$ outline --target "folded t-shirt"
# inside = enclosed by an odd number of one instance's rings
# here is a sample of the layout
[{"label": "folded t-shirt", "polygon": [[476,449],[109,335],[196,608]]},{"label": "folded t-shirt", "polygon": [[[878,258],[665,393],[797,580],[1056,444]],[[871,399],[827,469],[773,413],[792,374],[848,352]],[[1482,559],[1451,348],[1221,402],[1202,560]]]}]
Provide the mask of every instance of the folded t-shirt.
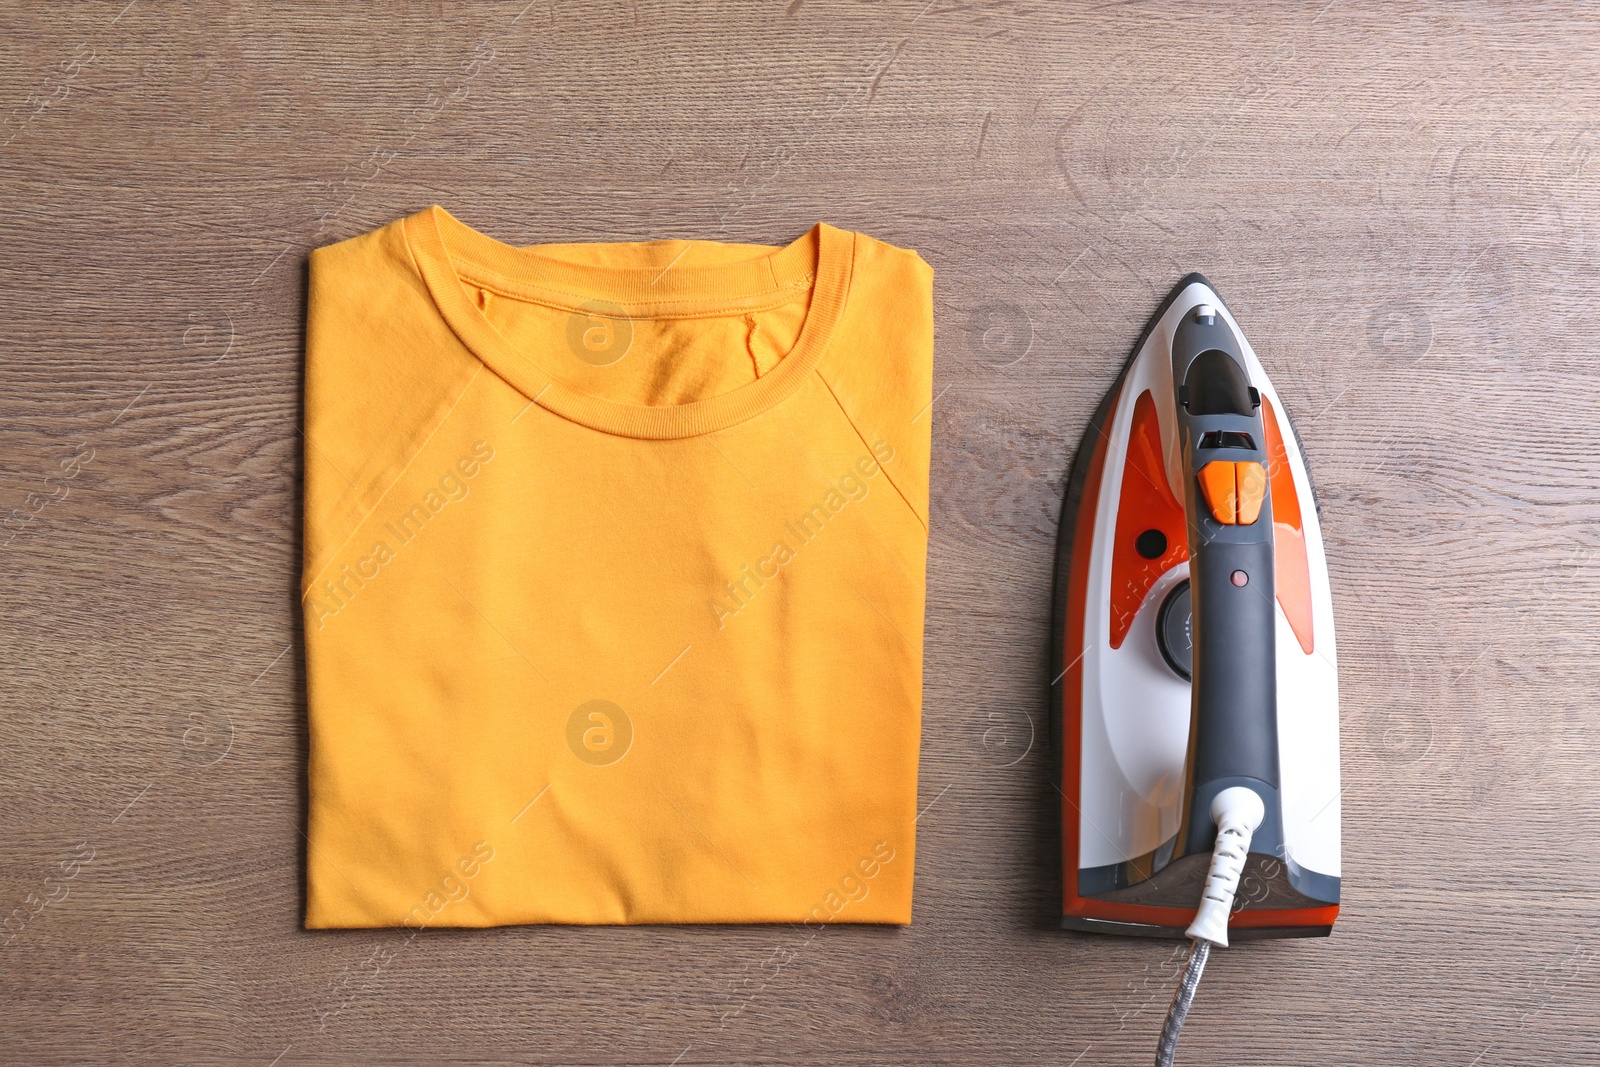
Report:
[{"label": "folded t-shirt", "polygon": [[513,247],[484,236],[437,207],[313,253],[307,330],[304,597],[311,741],[307,927],[480,926],[514,923],[909,922],[911,912],[927,532],[932,354],[931,269],[916,254],[821,224],[785,248],[693,241]]}]

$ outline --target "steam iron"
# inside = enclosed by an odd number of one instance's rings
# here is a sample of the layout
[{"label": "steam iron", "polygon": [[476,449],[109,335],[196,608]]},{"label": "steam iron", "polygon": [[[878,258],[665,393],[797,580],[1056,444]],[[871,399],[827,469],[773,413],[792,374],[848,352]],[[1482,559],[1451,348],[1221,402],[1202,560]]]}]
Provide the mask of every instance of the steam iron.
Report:
[{"label": "steam iron", "polygon": [[1079,931],[1195,938],[1200,968],[1210,947],[1234,938],[1310,937],[1330,934],[1340,900],[1340,790],[1334,622],[1321,532],[1307,467],[1286,410],[1234,318],[1204,276],[1191,273],[1166,297],[1095,416],[1074,458],[1059,534],[1052,654],[1052,722],[1061,763],[1063,879],[1061,926]]}]

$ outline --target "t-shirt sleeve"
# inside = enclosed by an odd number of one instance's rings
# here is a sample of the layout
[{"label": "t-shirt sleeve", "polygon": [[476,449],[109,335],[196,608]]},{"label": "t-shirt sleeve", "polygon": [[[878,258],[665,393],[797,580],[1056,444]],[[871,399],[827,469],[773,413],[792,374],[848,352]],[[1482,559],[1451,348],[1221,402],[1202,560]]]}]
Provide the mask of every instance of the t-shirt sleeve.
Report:
[{"label": "t-shirt sleeve", "polygon": [[304,431],[304,546],[303,591],[308,588],[398,478],[483,367],[438,318],[423,281],[412,264],[401,224],[396,223],[365,235],[312,251],[307,314]]},{"label": "t-shirt sleeve", "polygon": [[876,454],[887,476],[924,527],[928,525],[931,445],[933,352],[932,268],[917,254],[857,234],[849,297],[843,314],[852,321],[843,334],[860,339],[859,347],[830,352],[818,372],[868,447]]}]

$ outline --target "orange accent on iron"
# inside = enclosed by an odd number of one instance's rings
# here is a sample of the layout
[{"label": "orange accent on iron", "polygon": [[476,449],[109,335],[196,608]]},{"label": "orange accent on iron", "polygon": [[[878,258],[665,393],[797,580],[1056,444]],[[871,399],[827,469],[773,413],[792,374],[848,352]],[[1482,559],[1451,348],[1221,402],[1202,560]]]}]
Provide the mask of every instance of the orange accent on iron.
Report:
[{"label": "orange accent on iron", "polygon": [[[1063,767],[1061,823],[1064,856],[1072,857],[1063,870],[1063,914],[1075,914],[1074,909],[1084,903],[1078,893],[1078,863],[1081,814],[1074,799],[1078,796],[1081,776],[1083,661],[1087,649],[1085,643],[1087,598],[1073,592],[1083,589],[1087,582],[1092,552],[1091,537],[1077,537],[1074,541],[1068,581],[1067,616],[1064,636],[1063,660],[1066,664],[1062,679],[1064,735],[1062,739]],[[1084,529],[1094,529],[1107,449],[1107,441],[1103,430],[1096,438],[1080,502]]]},{"label": "orange accent on iron", "polygon": [[1274,523],[1276,597],[1304,652],[1309,655],[1315,650],[1309,563],[1300,505],[1284,441],[1272,403],[1263,395],[1262,413],[1266,439]]},{"label": "orange accent on iron", "polygon": [[[1118,649],[1124,641],[1134,618],[1152,586],[1163,573],[1188,559],[1186,519],[1183,505],[1173,494],[1166,473],[1158,418],[1150,391],[1143,392],[1137,399],[1132,417],[1121,486],[1113,551],[1110,599],[1110,646]],[[1141,533],[1154,528],[1166,538],[1166,552],[1154,559],[1144,559],[1135,545]]]}]

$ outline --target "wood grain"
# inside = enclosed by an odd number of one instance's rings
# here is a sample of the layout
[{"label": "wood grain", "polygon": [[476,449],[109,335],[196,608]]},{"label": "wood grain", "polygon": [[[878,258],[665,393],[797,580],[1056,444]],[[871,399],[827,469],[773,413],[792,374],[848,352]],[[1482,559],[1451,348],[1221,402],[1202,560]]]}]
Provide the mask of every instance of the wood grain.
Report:
[{"label": "wood grain", "polygon": [[[18,1064],[1132,1064],[1149,1062],[1173,977],[1172,947],[1050,930],[1055,875],[1042,710],[1054,522],[1072,447],[1148,313],[1184,271],[1205,271],[1228,298],[1298,420],[1322,498],[1343,651],[1346,907],[1331,941],[1242,945],[1212,962],[1181,1051],[1185,1063],[1600,1063],[1600,747],[1594,607],[1600,594],[1600,323],[1592,299],[1600,234],[1600,29],[1580,4],[1059,4],[946,0],[890,2],[183,5],[119,0],[61,8],[4,4],[0,142],[0,512],[27,511],[4,546],[0,908],[28,915],[0,954],[0,1059]],[[920,251],[935,266],[938,333],[921,837],[915,923],[907,929],[520,929],[423,935],[301,931],[305,714],[297,617],[300,372],[307,251],[436,203],[508,242],[699,237],[782,243],[820,218]]]}]

